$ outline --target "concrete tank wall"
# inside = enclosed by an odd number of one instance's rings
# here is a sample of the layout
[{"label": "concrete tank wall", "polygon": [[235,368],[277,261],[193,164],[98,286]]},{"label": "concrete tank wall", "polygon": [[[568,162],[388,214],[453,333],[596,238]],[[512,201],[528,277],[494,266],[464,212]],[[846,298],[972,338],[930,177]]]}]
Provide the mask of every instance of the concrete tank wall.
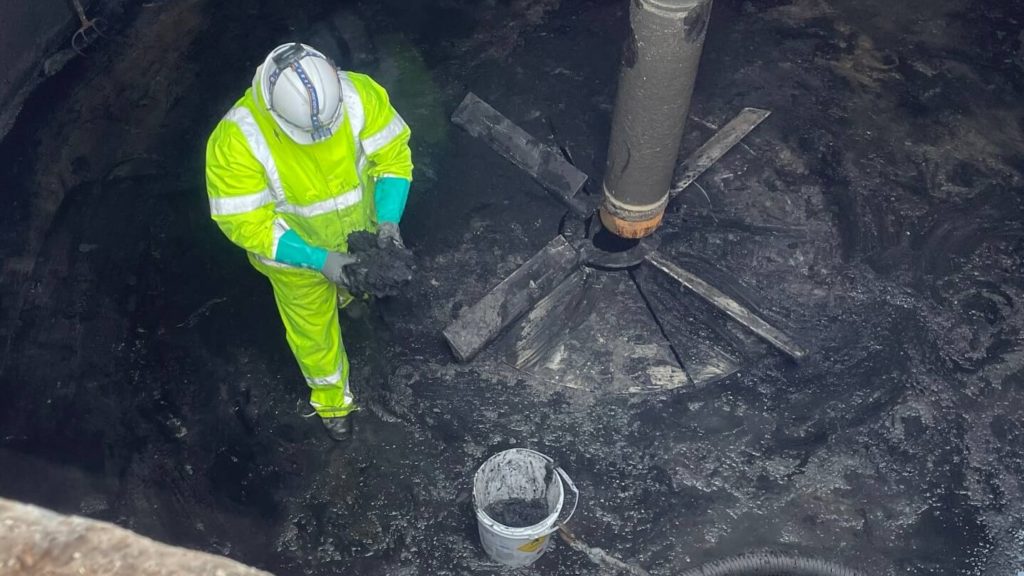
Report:
[{"label": "concrete tank wall", "polygon": [[71,28],[74,15],[69,0],[10,0],[0,4],[0,139],[6,133],[14,119],[24,97],[24,92],[34,84],[44,58]]},{"label": "concrete tank wall", "polygon": [[[69,47],[70,36],[77,27],[78,20],[74,13],[71,0],[6,0],[0,3],[0,140],[8,132],[26,96],[43,76],[41,69],[45,58],[59,49]],[[90,15],[114,2],[83,0],[83,5],[88,6]]]}]

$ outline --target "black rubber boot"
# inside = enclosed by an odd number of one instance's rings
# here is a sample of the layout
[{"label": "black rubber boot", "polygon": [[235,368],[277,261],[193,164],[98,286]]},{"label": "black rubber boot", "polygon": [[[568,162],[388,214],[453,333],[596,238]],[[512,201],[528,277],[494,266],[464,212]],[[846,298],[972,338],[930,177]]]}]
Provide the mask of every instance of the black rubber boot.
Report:
[{"label": "black rubber boot", "polygon": [[349,416],[326,418],[322,418],[322,421],[332,439],[339,442],[349,440],[352,435],[352,420],[350,414]]}]

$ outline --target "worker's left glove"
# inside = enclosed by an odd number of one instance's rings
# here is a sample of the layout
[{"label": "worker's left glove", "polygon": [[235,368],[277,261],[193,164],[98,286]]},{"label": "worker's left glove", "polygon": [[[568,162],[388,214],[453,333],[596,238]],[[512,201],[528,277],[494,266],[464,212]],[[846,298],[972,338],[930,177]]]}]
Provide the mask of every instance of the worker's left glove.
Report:
[{"label": "worker's left glove", "polygon": [[405,246],[400,233],[399,224],[392,222],[383,222],[378,225],[377,236],[377,243],[379,248],[385,249],[391,246],[396,246],[404,250]]}]

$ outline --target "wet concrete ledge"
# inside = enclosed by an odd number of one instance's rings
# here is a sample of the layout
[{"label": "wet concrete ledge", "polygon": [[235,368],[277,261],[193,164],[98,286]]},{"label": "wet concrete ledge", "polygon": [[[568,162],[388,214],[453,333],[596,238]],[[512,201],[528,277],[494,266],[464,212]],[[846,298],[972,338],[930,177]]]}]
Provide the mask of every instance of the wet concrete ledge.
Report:
[{"label": "wet concrete ledge", "polygon": [[163,544],[111,524],[73,516],[66,516],[38,507],[0,498],[0,573],[15,575],[45,574],[53,576],[91,574],[150,576],[178,574],[213,574],[219,576],[264,576],[268,573],[222,557]]}]

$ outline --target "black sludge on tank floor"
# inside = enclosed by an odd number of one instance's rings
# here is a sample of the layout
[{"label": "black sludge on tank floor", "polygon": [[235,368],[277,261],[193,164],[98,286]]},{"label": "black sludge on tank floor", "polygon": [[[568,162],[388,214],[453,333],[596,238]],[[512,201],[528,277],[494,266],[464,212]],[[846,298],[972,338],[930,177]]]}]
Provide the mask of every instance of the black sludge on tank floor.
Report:
[{"label": "black sludge on tank floor", "polygon": [[[1018,1],[716,0],[682,149],[686,156],[747,105],[773,111],[769,118],[668,206],[659,251],[783,327],[811,350],[807,361],[795,364],[656,270],[584,271],[570,277],[545,317],[528,317],[468,364],[455,363],[440,333],[453,318],[552,239],[566,211],[528,176],[447,120],[469,90],[537,138],[565,150],[600,192],[621,46],[628,39],[628,2],[613,0],[422,1],[179,1],[129,8],[112,35],[37,88],[2,144],[0,266],[0,495],[109,521],[164,541],[221,554],[279,574],[499,574],[479,546],[470,493],[473,474],[490,454],[522,446],[548,454],[573,477],[582,495],[570,528],[589,544],[657,575],[672,575],[699,563],[747,551],[778,550],[823,557],[874,574],[1015,574],[1024,569],[1024,96],[1024,7]],[[345,312],[341,321],[360,410],[351,444],[335,445],[309,413],[305,385],[285,342],[270,287],[209,220],[202,158],[209,131],[247,87],[269,48],[304,38],[379,81],[413,131],[414,183],[401,231],[416,260],[416,277],[402,294]],[[526,574],[589,575],[599,571],[582,555],[558,541]]]}]

